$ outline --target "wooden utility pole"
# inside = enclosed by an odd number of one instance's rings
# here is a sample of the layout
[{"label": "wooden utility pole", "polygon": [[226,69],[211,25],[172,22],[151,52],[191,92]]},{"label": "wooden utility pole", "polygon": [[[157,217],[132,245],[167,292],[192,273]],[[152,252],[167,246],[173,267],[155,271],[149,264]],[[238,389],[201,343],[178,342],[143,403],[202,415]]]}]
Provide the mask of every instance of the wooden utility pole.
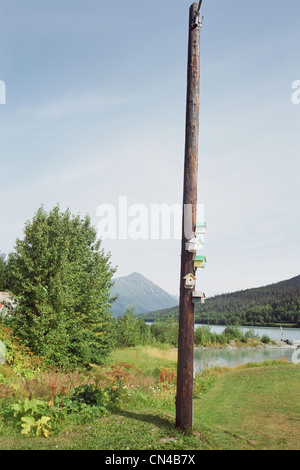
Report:
[{"label": "wooden utility pole", "polygon": [[199,4],[195,2],[190,6],[189,15],[188,69],[187,74],[186,119],[185,150],[183,204],[182,238],[181,257],[180,299],[179,314],[178,362],[177,373],[176,420],[176,426],[184,430],[191,429],[193,424],[193,370],[194,348],[194,305],[192,301],[192,289],[186,289],[185,276],[189,274],[195,275],[194,262],[195,253],[187,251],[187,243],[194,236],[196,225],[198,159],[199,108],[200,59],[200,30],[201,26],[200,15],[201,0]]}]

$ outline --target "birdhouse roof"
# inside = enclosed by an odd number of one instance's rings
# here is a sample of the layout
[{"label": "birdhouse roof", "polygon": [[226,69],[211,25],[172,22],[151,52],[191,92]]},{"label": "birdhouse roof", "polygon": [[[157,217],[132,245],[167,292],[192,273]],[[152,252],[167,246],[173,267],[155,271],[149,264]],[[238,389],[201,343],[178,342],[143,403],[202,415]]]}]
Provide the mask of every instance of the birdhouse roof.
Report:
[{"label": "birdhouse roof", "polygon": [[201,291],[194,291],[192,295],[194,296],[192,297],[205,297],[205,293]]},{"label": "birdhouse roof", "polygon": [[195,261],[205,261],[206,263],[206,258],[207,257],[198,255],[196,256],[195,257]]},{"label": "birdhouse roof", "polygon": [[196,279],[196,275],[195,277],[192,273],[187,274],[184,278],[185,279],[186,279],[190,277],[193,277],[191,278]]},{"label": "birdhouse roof", "polygon": [[199,238],[197,237],[192,238],[189,242],[190,243],[196,244],[197,243],[201,243],[203,246],[203,241]]}]

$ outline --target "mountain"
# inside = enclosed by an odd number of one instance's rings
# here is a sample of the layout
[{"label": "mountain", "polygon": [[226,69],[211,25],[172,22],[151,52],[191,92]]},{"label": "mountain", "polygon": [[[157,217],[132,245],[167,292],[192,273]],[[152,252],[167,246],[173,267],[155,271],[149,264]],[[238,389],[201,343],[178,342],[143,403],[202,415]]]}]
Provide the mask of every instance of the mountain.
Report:
[{"label": "mountain", "polygon": [[173,307],[178,304],[178,299],[176,297],[169,294],[144,276],[138,273],[133,273],[127,276],[114,279],[114,285],[111,289],[112,296],[118,295],[117,300],[113,303],[112,310],[114,315],[119,316],[124,315],[127,306],[134,306],[137,314],[165,308]]},{"label": "mountain", "polygon": [[[219,295],[206,299],[205,304],[195,304],[195,321],[199,323],[210,324],[229,324],[238,323],[243,325],[264,326],[271,326],[281,324],[287,324],[300,327],[300,275],[294,278],[265,286]],[[163,318],[172,315],[178,319],[178,307],[151,312],[141,316],[149,321],[159,318]]]}]

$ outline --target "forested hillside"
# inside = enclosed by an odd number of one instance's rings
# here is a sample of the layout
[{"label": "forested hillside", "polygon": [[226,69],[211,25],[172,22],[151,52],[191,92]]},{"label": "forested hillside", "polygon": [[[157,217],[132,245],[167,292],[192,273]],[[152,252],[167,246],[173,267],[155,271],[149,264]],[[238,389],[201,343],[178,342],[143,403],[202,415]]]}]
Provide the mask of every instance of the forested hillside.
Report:
[{"label": "forested hillside", "polygon": [[[300,327],[300,275],[289,280],[257,288],[253,288],[232,293],[219,295],[211,298],[206,299],[205,304],[195,304],[195,320],[197,323],[212,324],[221,324],[238,323],[242,325],[262,325],[269,326],[281,324],[287,324]],[[178,308],[174,308],[153,312],[147,315],[143,315],[144,319],[150,321],[162,317],[168,317],[172,315],[178,318]]]}]

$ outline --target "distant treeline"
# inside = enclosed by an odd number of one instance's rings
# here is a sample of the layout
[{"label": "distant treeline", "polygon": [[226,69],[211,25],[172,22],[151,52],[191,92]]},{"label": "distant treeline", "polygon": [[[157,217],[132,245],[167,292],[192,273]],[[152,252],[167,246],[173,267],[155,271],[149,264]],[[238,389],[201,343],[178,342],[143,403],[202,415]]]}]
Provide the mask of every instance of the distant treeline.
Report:
[{"label": "distant treeline", "polygon": [[[229,294],[224,294],[213,297],[206,300],[205,304],[195,304],[195,322],[206,324],[218,324],[222,325],[235,324],[254,326],[274,326],[280,324],[290,324],[291,326],[300,327],[300,275],[292,279],[263,287],[244,290]],[[171,316],[178,319],[178,308],[172,308],[141,315],[145,321],[152,321],[162,318],[167,318]]]},{"label": "distant treeline", "polygon": [[[179,324],[172,316],[165,319],[156,320],[150,325],[140,318],[140,316],[135,314],[134,308],[127,308],[126,313],[121,317],[114,318],[115,324],[114,332],[115,334],[115,342],[114,346],[117,348],[131,347],[135,347],[139,345],[151,345],[168,344],[178,348],[178,340]],[[239,326],[235,325],[229,325],[225,327],[223,332],[219,334],[214,333],[210,330],[210,326],[204,325],[195,329],[194,340],[195,346],[224,346],[228,344],[233,340],[243,343],[247,343],[250,338],[255,338],[259,339],[264,343],[270,342],[270,338],[265,334],[261,338],[250,328],[247,332],[243,332]]]}]

